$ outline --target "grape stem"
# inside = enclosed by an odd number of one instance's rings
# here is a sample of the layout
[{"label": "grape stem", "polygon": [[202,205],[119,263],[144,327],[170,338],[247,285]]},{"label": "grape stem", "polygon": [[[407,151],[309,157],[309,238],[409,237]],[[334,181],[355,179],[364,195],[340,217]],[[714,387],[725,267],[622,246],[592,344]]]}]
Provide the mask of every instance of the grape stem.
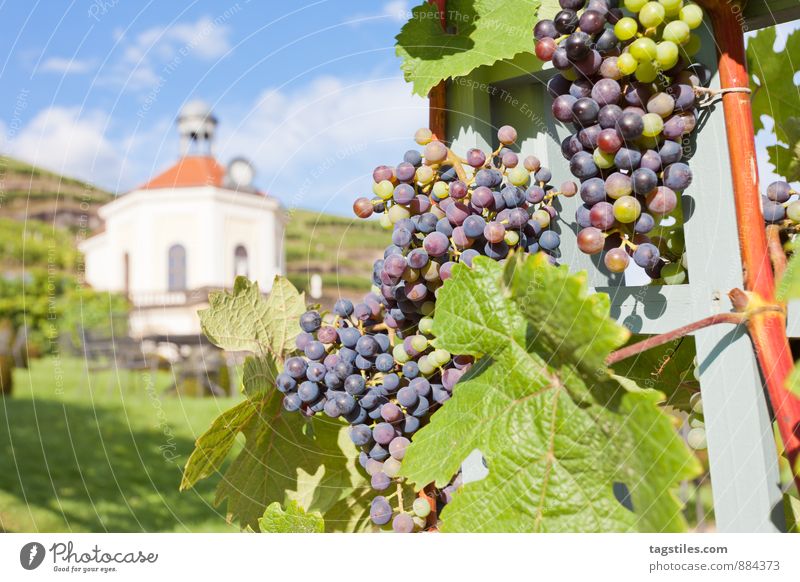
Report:
[{"label": "grape stem", "polygon": [[745,311],[716,314],[678,328],[672,331],[650,337],[644,340],[612,352],[606,359],[606,364],[609,366],[653,348],[660,346],[691,334],[701,329],[723,323],[727,324],[740,325],[746,323],[753,315],[769,311],[783,312],[783,308],[776,305],[762,305]]},{"label": "grape stem", "polygon": [[772,224],[766,227],[766,233],[769,253],[771,262],[773,267],[773,271],[776,279],[782,278],[787,266],[787,259],[780,240],[780,226]]}]

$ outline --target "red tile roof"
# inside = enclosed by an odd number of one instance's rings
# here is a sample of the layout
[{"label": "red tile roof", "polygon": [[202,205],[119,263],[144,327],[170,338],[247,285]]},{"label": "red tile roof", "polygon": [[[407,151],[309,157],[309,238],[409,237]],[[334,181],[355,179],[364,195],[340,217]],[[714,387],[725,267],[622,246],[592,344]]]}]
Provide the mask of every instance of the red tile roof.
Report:
[{"label": "red tile roof", "polygon": [[143,185],[138,189],[150,189],[207,186],[222,187],[226,169],[218,163],[212,156],[186,156],[181,159],[173,166]]}]

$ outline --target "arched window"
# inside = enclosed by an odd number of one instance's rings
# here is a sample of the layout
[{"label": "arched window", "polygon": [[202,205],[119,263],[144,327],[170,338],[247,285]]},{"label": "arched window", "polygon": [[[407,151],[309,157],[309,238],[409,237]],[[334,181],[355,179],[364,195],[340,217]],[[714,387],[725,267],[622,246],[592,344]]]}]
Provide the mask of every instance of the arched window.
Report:
[{"label": "arched window", "polygon": [[168,291],[182,291],[186,290],[187,284],[187,276],[186,253],[185,247],[179,244],[175,244],[169,248],[168,255]]},{"label": "arched window", "polygon": [[240,276],[249,277],[248,260],[248,254],[246,248],[242,245],[236,245],[234,252],[234,277]]}]

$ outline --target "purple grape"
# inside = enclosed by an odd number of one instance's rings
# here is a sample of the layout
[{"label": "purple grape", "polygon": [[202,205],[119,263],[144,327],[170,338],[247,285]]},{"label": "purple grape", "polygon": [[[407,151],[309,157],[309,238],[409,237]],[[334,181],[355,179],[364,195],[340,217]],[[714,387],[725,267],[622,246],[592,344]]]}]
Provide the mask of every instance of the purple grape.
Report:
[{"label": "purple grape", "polygon": [[392,510],[390,505],[386,498],[382,496],[377,496],[372,501],[370,507],[370,518],[373,523],[380,526],[387,524],[392,518]]},{"label": "purple grape", "polygon": [[579,21],[576,11],[569,9],[565,9],[556,14],[553,20],[554,26],[558,33],[562,35],[571,34],[577,29]]},{"label": "purple grape", "polygon": [[474,207],[481,209],[487,208],[490,209],[494,206],[494,197],[492,192],[489,188],[482,186],[474,190],[471,197],[471,202]]},{"label": "purple grape", "polygon": [[620,116],[616,127],[622,137],[626,140],[635,140],[639,138],[644,130],[644,124],[641,116],[633,112],[626,111]]},{"label": "purple grape", "polygon": [[586,228],[591,226],[590,211],[590,207],[584,204],[580,206],[576,209],[576,221],[581,228]]},{"label": "purple grape", "polygon": [[665,122],[662,132],[665,138],[669,140],[679,140],[684,133],[686,128],[684,120],[680,115],[674,115]]},{"label": "purple grape", "polygon": [[586,10],[581,16],[579,20],[579,26],[582,31],[592,35],[597,33],[604,28],[606,20],[603,14],[594,10]]},{"label": "purple grape", "polygon": [[768,199],[775,202],[783,203],[789,200],[793,192],[791,187],[786,181],[773,181],[768,187],[766,193]]},{"label": "purple grape", "polygon": [[614,105],[618,103],[621,96],[621,88],[618,82],[612,79],[601,79],[594,86],[591,93],[592,98],[602,107],[610,105]]},{"label": "purple grape", "polygon": [[586,98],[591,96],[593,84],[589,80],[583,79],[579,79],[572,83],[568,93],[577,99]]},{"label": "purple grape", "polygon": [[602,129],[598,124],[586,127],[579,131],[578,138],[582,146],[586,150],[593,151],[598,145],[598,140]]},{"label": "purple grape", "polygon": [[559,46],[553,54],[551,61],[556,69],[564,71],[572,68],[572,64],[568,58],[567,53],[565,49]]},{"label": "purple grape", "polygon": [[581,180],[585,180],[598,175],[599,171],[595,163],[592,155],[587,152],[579,152],[574,155],[570,161],[570,170],[572,174]]},{"label": "purple grape", "polygon": [[615,128],[619,120],[623,113],[622,109],[617,105],[607,105],[601,108],[598,114],[598,122],[602,129],[606,129]]},{"label": "purple grape", "polygon": [[416,167],[412,164],[407,162],[403,162],[396,167],[395,174],[397,178],[400,182],[409,182],[413,180],[415,176],[416,172]]},{"label": "purple grape", "polygon": [[648,243],[640,243],[637,247],[633,254],[633,261],[639,266],[645,269],[649,269],[655,266],[655,263],[660,261],[660,254],[658,249],[655,245]]},{"label": "purple grape", "polygon": [[603,201],[592,206],[590,213],[590,217],[591,225],[602,230],[608,230],[614,225],[615,219],[613,209],[613,205],[607,202]]},{"label": "purple grape", "polygon": [[606,199],[605,181],[601,178],[592,178],[582,182],[580,189],[580,197],[587,205],[591,206]]},{"label": "purple grape", "polygon": [[537,40],[541,40],[547,38],[555,38],[558,36],[558,32],[552,20],[541,20],[534,26],[534,38]]},{"label": "purple grape", "polygon": [[643,155],[640,163],[640,167],[650,170],[654,172],[658,172],[661,170],[662,164],[661,158],[657,151],[651,150],[647,150]]},{"label": "purple grape", "polygon": [[577,153],[583,150],[583,146],[578,138],[573,135],[568,136],[562,141],[561,146],[562,155],[563,155],[565,159],[569,160]]},{"label": "purple grape", "polygon": [[569,93],[573,84],[559,73],[550,79],[547,84],[547,90],[551,97],[554,98]]},{"label": "purple grape", "polygon": [[692,181],[692,173],[688,165],[681,163],[675,163],[666,167],[664,171],[663,178],[664,185],[668,188],[677,192],[681,192],[688,188]]},{"label": "purple grape", "polygon": [[575,120],[583,126],[589,126],[595,124],[599,110],[599,106],[597,102],[590,98],[580,98],[573,105],[572,112]]},{"label": "purple grape", "polygon": [[423,242],[424,248],[429,256],[438,257],[446,254],[449,248],[449,240],[444,234],[437,232],[432,232],[426,236]]},{"label": "purple grape", "polygon": [[639,168],[632,173],[631,178],[634,193],[638,195],[645,196],[654,190],[658,184],[658,177],[654,171],[646,168]]},{"label": "purple grape", "polygon": [[655,226],[655,220],[650,214],[646,213],[642,213],[639,217],[634,224],[634,231],[639,234],[646,234],[650,232]]},{"label": "purple grape", "polygon": [[564,46],[568,59],[573,62],[577,62],[583,59],[590,53],[592,44],[592,37],[585,33],[579,31],[571,34],[564,42]]},{"label": "purple grape", "polygon": [[573,107],[577,100],[576,98],[571,95],[562,95],[554,100],[552,106],[552,110],[554,117],[560,121],[565,123],[573,121]]},{"label": "purple grape", "polygon": [[665,141],[661,148],[659,149],[658,153],[661,163],[664,167],[678,162],[682,159],[683,151],[681,145],[672,141]]},{"label": "purple grape", "polygon": [[591,50],[587,56],[574,64],[574,69],[580,74],[589,79],[599,71],[603,61],[603,58],[597,50]]},{"label": "purple grape", "polygon": [[619,169],[631,172],[638,168],[641,161],[642,155],[638,150],[630,149],[624,147],[619,150],[615,156],[614,161],[615,164]]},{"label": "purple grape", "polygon": [[624,92],[625,102],[629,105],[644,108],[646,107],[647,102],[653,94],[653,90],[651,86],[637,83],[634,83],[627,86]]}]

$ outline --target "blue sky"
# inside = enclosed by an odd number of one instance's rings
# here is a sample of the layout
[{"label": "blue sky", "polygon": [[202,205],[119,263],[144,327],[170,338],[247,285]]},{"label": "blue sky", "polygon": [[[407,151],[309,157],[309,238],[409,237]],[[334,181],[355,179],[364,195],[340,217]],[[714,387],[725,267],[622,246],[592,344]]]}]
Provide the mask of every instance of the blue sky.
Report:
[{"label": "blue sky", "polygon": [[[352,200],[369,189],[371,169],[377,164],[395,162],[411,142],[414,129],[427,124],[427,102],[411,95],[410,87],[403,82],[393,48],[394,38],[416,0],[303,0],[288,2],[235,0],[186,2],[101,0],[74,2],[0,2],[4,34],[0,38],[0,141],[0,148],[12,155],[68,175],[84,178],[118,193],[129,190],[173,163],[179,154],[174,119],[182,104],[197,97],[209,101],[220,121],[215,153],[223,163],[240,154],[254,160],[258,185],[281,199],[284,204],[347,214]],[[760,162],[763,181],[772,179],[763,149]],[[779,46],[792,25],[782,27]],[[770,142],[767,133],[757,139],[762,146]]]},{"label": "blue sky", "polygon": [[393,45],[396,33],[408,16],[409,3],[403,0],[300,1],[286,2],[240,0],[181,2],[126,2],[119,0],[95,0],[91,2],[0,3],[4,34],[0,36],[0,95],[0,146],[12,155],[64,173],[88,179],[114,191],[127,191],[175,161],[179,151],[174,119],[182,103],[197,97],[209,101],[220,121],[215,153],[223,163],[240,153],[255,161],[258,185],[279,197],[285,204],[348,213],[351,201],[369,186],[370,171],[376,164],[396,161],[411,144],[414,130],[427,122],[427,102],[411,95],[410,87],[403,82]]}]

